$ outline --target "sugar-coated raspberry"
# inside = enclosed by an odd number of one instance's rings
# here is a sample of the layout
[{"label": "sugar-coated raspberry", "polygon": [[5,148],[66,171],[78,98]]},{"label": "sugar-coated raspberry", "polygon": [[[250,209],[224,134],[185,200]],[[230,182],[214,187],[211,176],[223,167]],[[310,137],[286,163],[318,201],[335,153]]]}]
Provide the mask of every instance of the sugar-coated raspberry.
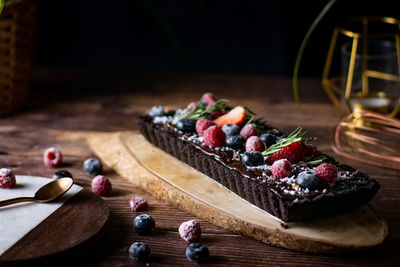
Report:
[{"label": "sugar-coated raspberry", "polygon": [[208,116],[210,120],[214,120],[219,117],[223,115],[224,113],[225,115],[225,110],[214,110],[216,111],[212,111],[209,116]]},{"label": "sugar-coated raspberry", "polygon": [[195,220],[190,220],[182,223],[179,227],[179,233],[182,239],[183,239],[188,242],[195,242],[199,240],[201,235],[201,230],[199,222],[198,222]]},{"label": "sugar-coated raspberry", "polygon": [[211,104],[215,102],[216,100],[216,98],[214,94],[209,92],[207,93],[206,93],[202,96],[201,101],[202,102],[207,104]]},{"label": "sugar-coated raspberry", "polygon": [[47,148],[44,153],[44,164],[49,167],[56,167],[60,165],[62,163],[63,157],[62,153],[58,149],[54,147],[49,147],[51,148]]},{"label": "sugar-coated raspberry", "polygon": [[292,166],[290,162],[288,160],[284,159],[281,159],[274,162],[271,167],[271,171],[274,176],[279,179],[287,177],[290,177],[292,174]]},{"label": "sugar-coated raspberry", "polygon": [[147,200],[139,196],[134,196],[136,197],[131,198],[129,202],[130,206],[132,211],[139,211],[148,208],[148,204]]},{"label": "sugar-coated raspberry", "polygon": [[210,127],[216,125],[214,122],[206,119],[201,119],[196,122],[196,131],[198,135],[199,136],[203,136],[205,130],[206,130]]},{"label": "sugar-coated raspberry", "polygon": [[243,138],[247,140],[249,137],[254,136],[258,136],[258,133],[256,128],[254,124],[248,124],[244,126],[240,132],[240,134]]},{"label": "sugar-coated raspberry", "polygon": [[258,136],[252,136],[248,138],[246,142],[246,151],[256,151],[261,152],[265,150],[265,146],[264,144]]},{"label": "sugar-coated raspberry", "polygon": [[326,183],[335,183],[337,179],[337,175],[338,171],[336,166],[332,164],[326,163],[322,163],[324,164],[319,165],[315,170],[316,175],[318,176],[321,182]]},{"label": "sugar-coated raspberry", "polygon": [[204,144],[211,147],[218,147],[223,145],[225,140],[225,134],[221,129],[220,127],[216,126],[211,126],[205,131],[203,136],[204,138]]},{"label": "sugar-coated raspberry", "polygon": [[92,192],[98,195],[103,196],[108,196],[111,194],[112,188],[111,182],[105,177],[101,175],[97,175],[99,176],[94,177],[92,181],[91,186]]},{"label": "sugar-coated raspberry", "polygon": [[10,170],[12,169],[5,168],[1,168],[0,171],[0,188],[11,188],[15,186],[16,184],[16,179],[14,173]]},{"label": "sugar-coated raspberry", "polygon": [[206,262],[209,256],[209,252],[208,248],[204,245],[196,242],[192,243],[187,247],[187,248],[185,253],[188,260],[198,263]]}]

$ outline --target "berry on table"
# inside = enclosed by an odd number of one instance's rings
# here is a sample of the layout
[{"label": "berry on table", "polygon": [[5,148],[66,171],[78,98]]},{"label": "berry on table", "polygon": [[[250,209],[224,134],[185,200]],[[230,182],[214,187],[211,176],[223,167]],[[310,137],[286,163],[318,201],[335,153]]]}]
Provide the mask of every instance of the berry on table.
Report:
[{"label": "berry on table", "polygon": [[11,188],[15,186],[16,184],[16,178],[14,174],[11,169],[5,168],[1,168],[0,171],[0,188]]},{"label": "berry on table", "polygon": [[102,173],[103,166],[100,160],[96,158],[89,158],[84,161],[83,166],[84,170],[88,173],[92,175],[98,175]]},{"label": "berry on table", "polygon": [[212,121],[203,118],[203,119],[198,120],[196,123],[196,131],[198,135],[199,136],[203,136],[205,130],[212,126],[215,126],[215,123]]},{"label": "berry on table", "polygon": [[320,185],[319,180],[319,179],[315,173],[314,171],[302,171],[304,172],[300,172],[295,179],[296,183],[300,186],[304,188],[308,188],[310,190],[314,190],[318,189],[319,185]]},{"label": "berry on table", "polygon": [[271,167],[271,171],[274,176],[279,179],[287,177],[290,177],[292,174],[292,166],[290,162],[288,160],[284,159],[281,159],[274,162]]},{"label": "berry on table", "polygon": [[152,233],[155,227],[155,222],[153,218],[150,215],[146,214],[142,214],[134,218],[134,228],[136,232],[140,235],[148,235]]},{"label": "berry on table", "polygon": [[265,150],[265,146],[264,144],[258,136],[252,136],[248,138],[246,142],[246,151],[256,151],[261,152]]},{"label": "berry on table", "polygon": [[201,102],[208,104],[208,105],[214,103],[216,100],[216,98],[214,94],[209,92],[204,94],[203,95],[201,99]]},{"label": "berry on table", "polygon": [[196,243],[191,243],[187,248],[185,253],[188,260],[193,261],[199,263],[205,262],[208,258],[209,254],[209,252],[208,248],[204,245],[200,243],[194,242]]},{"label": "berry on table", "polygon": [[217,126],[212,126],[205,130],[203,137],[204,139],[204,144],[211,147],[218,147],[223,145],[225,140],[225,135],[221,128]]},{"label": "berry on table", "polygon": [[63,157],[62,153],[58,149],[54,147],[49,147],[51,148],[47,148],[44,153],[44,164],[49,167],[57,167],[62,163]]},{"label": "berry on table", "polygon": [[226,135],[226,136],[230,136],[239,135],[240,131],[240,130],[239,126],[238,126],[234,124],[226,124],[222,126],[222,129]]},{"label": "berry on table", "polygon": [[243,150],[244,146],[244,142],[245,142],[244,138],[239,135],[234,135],[232,136],[227,136],[225,140],[225,144],[226,146],[235,150],[239,151]]},{"label": "berry on table", "polygon": [[261,135],[260,138],[264,143],[267,149],[269,147],[277,142],[277,137],[275,135],[267,133],[265,133]]},{"label": "berry on table", "polygon": [[101,175],[97,175],[99,176],[94,177],[92,181],[91,186],[92,192],[100,196],[108,196],[111,194],[112,188],[111,182],[105,177]]},{"label": "berry on table", "polygon": [[243,138],[247,140],[249,137],[254,136],[258,136],[258,133],[256,128],[254,124],[248,124],[244,126],[240,132],[240,134]]},{"label": "berry on table", "polygon": [[135,211],[139,211],[148,208],[148,204],[147,200],[139,196],[134,196],[136,197],[131,198],[129,202],[131,210],[137,212]]},{"label": "berry on table", "polygon": [[176,125],[176,128],[182,132],[187,133],[191,132],[195,132],[195,121],[190,119],[184,118],[183,118],[179,120]]},{"label": "berry on table", "polygon": [[221,116],[214,120],[215,123],[220,127],[227,124],[232,124],[239,125],[243,123],[246,117],[246,112],[245,108],[241,106],[238,106],[236,107],[227,113]]},{"label": "berry on table", "polygon": [[287,159],[291,164],[298,163],[303,157],[303,144],[300,142],[294,142],[289,145],[284,147],[275,153],[269,156],[268,157],[266,161],[270,165],[277,160],[282,159]]},{"label": "berry on table", "polygon": [[153,118],[156,117],[160,116],[164,116],[165,114],[165,112],[162,106],[153,106],[149,112],[149,116]]},{"label": "berry on table", "polygon": [[337,179],[337,175],[338,171],[336,166],[332,164],[328,163],[324,163],[320,165],[315,169],[316,176],[317,175],[322,183],[335,183]]},{"label": "berry on table", "polygon": [[264,164],[264,159],[263,155],[259,152],[253,151],[248,151],[244,153],[243,153],[241,157],[243,163],[247,166],[253,167],[254,166],[259,166]]},{"label": "berry on table", "polygon": [[189,242],[195,242],[199,240],[201,235],[201,230],[199,222],[195,220],[190,220],[182,223],[179,227],[179,233],[182,239]]},{"label": "berry on table", "polygon": [[132,244],[131,245],[129,249],[129,254],[131,258],[140,261],[144,261],[148,259],[150,254],[150,250],[148,246],[148,245],[143,242],[136,242]]},{"label": "berry on table", "polygon": [[66,170],[60,170],[58,171],[53,174],[53,178],[56,179],[62,178],[64,177],[68,177],[73,178],[72,174]]}]

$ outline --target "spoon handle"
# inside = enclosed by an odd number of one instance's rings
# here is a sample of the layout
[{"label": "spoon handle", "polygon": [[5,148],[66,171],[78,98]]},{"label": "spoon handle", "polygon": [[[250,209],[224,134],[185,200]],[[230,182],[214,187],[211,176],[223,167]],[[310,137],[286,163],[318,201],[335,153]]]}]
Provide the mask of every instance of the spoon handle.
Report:
[{"label": "spoon handle", "polygon": [[34,198],[32,197],[18,197],[20,198],[16,198],[0,201],[0,207],[13,204],[21,202],[32,201],[34,201]]}]

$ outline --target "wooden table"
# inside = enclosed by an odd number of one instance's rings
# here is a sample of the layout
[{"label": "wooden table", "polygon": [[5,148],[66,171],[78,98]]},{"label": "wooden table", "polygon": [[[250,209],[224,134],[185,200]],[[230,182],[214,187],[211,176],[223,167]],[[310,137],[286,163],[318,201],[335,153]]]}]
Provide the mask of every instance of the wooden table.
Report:
[{"label": "wooden table", "polygon": [[[95,131],[113,131],[136,130],[135,118],[149,109],[152,105],[159,104],[171,107],[179,107],[197,99],[206,91],[213,91],[219,98],[230,98],[232,105],[239,104],[247,106],[283,131],[289,132],[301,124],[318,138],[317,144],[322,151],[334,156],[340,161],[350,164],[377,179],[381,184],[382,188],[372,202],[377,211],[388,223],[389,234],[383,245],[370,250],[338,255],[311,255],[269,246],[241,235],[236,234],[201,220],[202,232],[202,242],[209,247],[211,258],[208,264],[238,266],[260,265],[315,266],[321,265],[344,266],[366,266],[387,265],[400,266],[400,186],[399,171],[377,168],[335,156],[330,147],[334,127],[343,114],[333,107],[324,93],[318,80],[302,80],[300,84],[303,107],[302,113],[293,101],[290,79],[274,77],[226,75],[132,75],[48,70],[44,69],[34,72],[33,93],[26,108],[15,114],[0,118],[0,167],[11,167],[15,173],[51,177],[55,170],[45,167],[42,162],[42,152],[49,146],[59,147],[65,155],[66,168],[73,174],[77,182],[89,188],[92,178],[81,169],[85,158],[93,155],[85,141],[86,132]],[[181,222],[195,217],[159,200],[141,189],[133,186],[109,169],[104,172],[111,180],[114,188],[112,196],[105,198],[111,210],[110,221],[99,236],[77,248],[53,257],[41,259],[39,263],[51,266],[61,262],[68,265],[123,266],[137,264],[128,257],[128,248],[134,241],[144,241],[150,246],[152,253],[152,265],[191,265],[184,255],[187,243],[180,238],[177,230]],[[148,212],[156,221],[156,231],[151,237],[138,236],[133,229],[133,219],[138,214],[130,210],[128,200],[136,194],[147,198],[151,207]]]}]

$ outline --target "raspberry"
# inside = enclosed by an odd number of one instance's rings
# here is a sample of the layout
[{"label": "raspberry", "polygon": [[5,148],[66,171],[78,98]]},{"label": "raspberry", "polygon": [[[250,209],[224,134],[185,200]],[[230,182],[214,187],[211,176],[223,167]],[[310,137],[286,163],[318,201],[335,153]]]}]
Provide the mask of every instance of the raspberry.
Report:
[{"label": "raspberry", "polygon": [[274,176],[279,179],[291,176],[292,174],[292,166],[290,162],[288,160],[284,159],[281,159],[276,161],[272,164],[271,171]]},{"label": "raspberry", "polygon": [[94,177],[92,181],[91,186],[92,192],[98,195],[103,196],[108,196],[110,195],[112,190],[112,186],[109,180],[105,177],[101,175],[97,175],[99,176]]},{"label": "raspberry", "polygon": [[301,142],[295,142],[281,149],[274,154],[271,155],[267,158],[266,163],[271,164],[277,160],[281,159],[285,159],[289,160],[289,162],[293,164],[299,162],[303,157],[303,150],[302,146],[303,146]]},{"label": "raspberry", "polygon": [[49,167],[56,167],[60,165],[62,163],[63,157],[62,153],[58,149],[54,147],[49,147],[51,148],[47,148],[44,153],[44,164]]},{"label": "raspberry", "polygon": [[206,130],[210,127],[215,125],[216,124],[212,121],[205,119],[201,119],[196,122],[196,131],[198,135],[199,136],[203,136],[205,130]]},{"label": "raspberry", "polygon": [[258,136],[252,136],[248,138],[246,142],[246,151],[256,151],[261,152],[265,150],[265,146],[264,144]]},{"label": "raspberry", "polygon": [[205,245],[195,242],[196,243],[191,243],[187,248],[185,253],[188,260],[193,261],[197,263],[201,263],[207,261],[207,260],[209,256],[209,251],[207,247]]},{"label": "raspberry", "polygon": [[338,171],[336,166],[332,164],[326,163],[322,163],[324,164],[319,165],[315,170],[316,175],[318,176],[321,182],[328,183],[335,183],[337,178],[337,173]]},{"label": "raspberry", "polygon": [[304,158],[311,159],[312,159],[320,155],[320,153],[314,145],[310,144],[306,144],[304,149],[303,154]]},{"label": "raspberry", "polygon": [[7,168],[1,168],[0,171],[0,188],[11,188],[15,186],[16,184],[16,180],[15,176],[11,170]]},{"label": "raspberry", "polygon": [[207,104],[211,104],[215,102],[216,100],[216,98],[213,93],[206,93],[202,96],[201,101],[202,102]]},{"label": "raspberry", "polygon": [[199,240],[201,235],[201,231],[200,224],[195,220],[188,220],[190,221],[183,222],[179,227],[179,233],[182,239],[189,242],[195,242]]},{"label": "raspberry", "polygon": [[220,127],[216,126],[211,126],[205,131],[203,136],[205,145],[212,147],[217,147],[222,146],[225,140],[225,134],[221,129]]},{"label": "raspberry", "polygon": [[258,133],[256,128],[254,124],[248,124],[244,126],[240,132],[240,134],[243,138],[247,140],[249,137],[254,136],[258,136]]},{"label": "raspberry", "polygon": [[140,210],[148,208],[148,204],[147,200],[139,196],[138,196],[131,198],[129,202],[130,206],[133,212],[134,211],[140,211]]}]

